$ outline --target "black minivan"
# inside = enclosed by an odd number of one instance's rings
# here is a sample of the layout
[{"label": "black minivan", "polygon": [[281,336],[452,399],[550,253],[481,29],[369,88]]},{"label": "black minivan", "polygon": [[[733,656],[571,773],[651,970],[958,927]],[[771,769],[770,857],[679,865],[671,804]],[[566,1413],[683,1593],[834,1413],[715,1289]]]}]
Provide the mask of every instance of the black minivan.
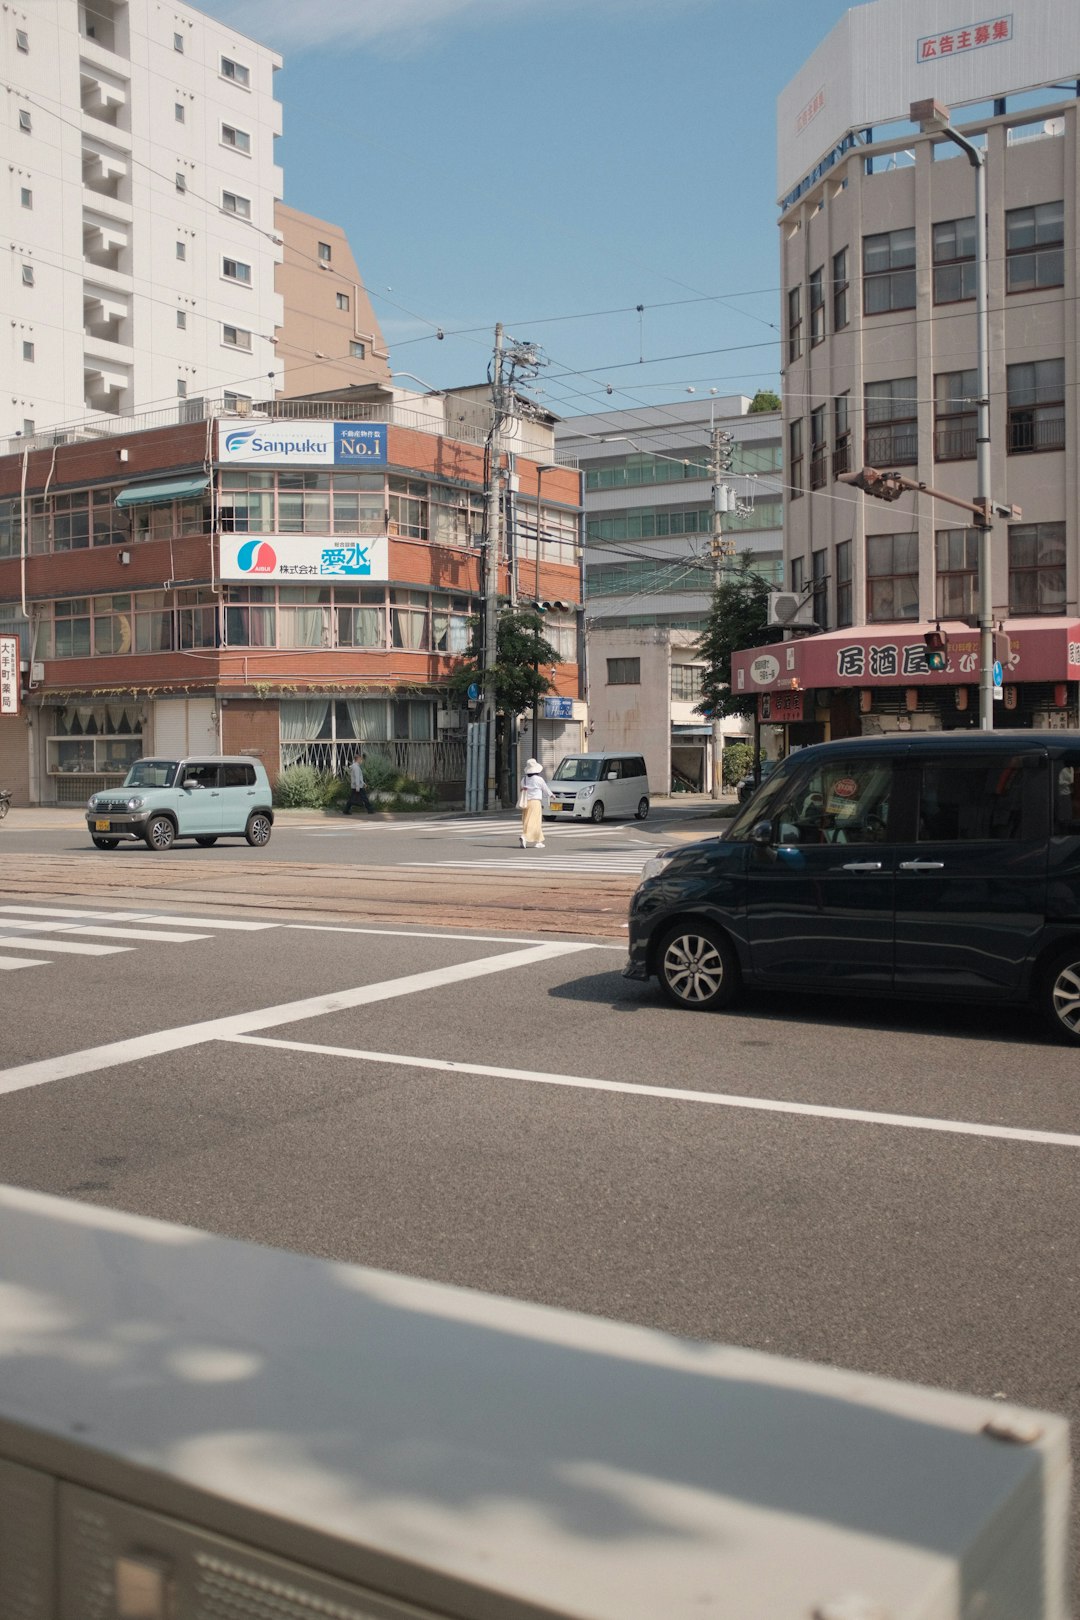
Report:
[{"label": "black minivan", "polygon": [[1080,1043],[1080,732],[937,732],[856,739],[807,747],[790,756],[739,812],[724,835],[667,853],[650,862],[630,905],[628,978],[657,977],[668,1000],[684,1008],[720,1008],[730,1004],[743,984],[789,989],[1033,1004],[1058,1038]]}]

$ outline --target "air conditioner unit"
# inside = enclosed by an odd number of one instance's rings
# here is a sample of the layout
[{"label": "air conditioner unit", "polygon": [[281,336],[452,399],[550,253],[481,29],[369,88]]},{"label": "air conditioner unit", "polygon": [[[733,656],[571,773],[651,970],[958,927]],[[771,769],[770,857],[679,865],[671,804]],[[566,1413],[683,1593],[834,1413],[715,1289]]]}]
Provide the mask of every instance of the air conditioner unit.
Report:
[{"label": "air conditioner unit", "polygon": [[247,399],[237,399],[234,404],[235,415],[245,417],[250,416],[252,408],[251,401]]},{"label": "air conditioner unit", "polygon": [[463,728],[465,722],[460,710],[437,711],[437,729],[442,730],[458,730]]},{"label": "air conditioner unit", "polygon": [[777,591],[769,593],[768,602],[768,626],[774,628],[814,627],[813,598],[790,591]]},{"label": "air conditioner unit", "polygon": [[35,684],[43,683],[45,677],[45,667],[43,662],[33,662],[30,667],[31,682]]}]

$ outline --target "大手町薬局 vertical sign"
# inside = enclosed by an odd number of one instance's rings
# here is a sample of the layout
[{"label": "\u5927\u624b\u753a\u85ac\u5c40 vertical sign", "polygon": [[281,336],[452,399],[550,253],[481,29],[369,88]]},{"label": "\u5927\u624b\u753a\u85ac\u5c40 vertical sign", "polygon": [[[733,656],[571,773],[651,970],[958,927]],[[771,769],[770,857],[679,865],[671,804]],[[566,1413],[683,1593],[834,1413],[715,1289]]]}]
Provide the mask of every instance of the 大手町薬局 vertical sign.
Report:
[{"label": "\u5927\u624b\u753a\u85ac\u5c40 vertical sign", "polygon": [[1010,14],[922,37],[917,40],[917,61],[922,62],[937,61],[995,44],[1007,43],[1013,39],[1013,18]]},{"label": "\u5927\u624b\u753a\u85ac\u5c40 vertical sign", "polygon": [[8,635],[0,635],[0,716],[17,716],[20,711],[20,644],[18,636]]}]

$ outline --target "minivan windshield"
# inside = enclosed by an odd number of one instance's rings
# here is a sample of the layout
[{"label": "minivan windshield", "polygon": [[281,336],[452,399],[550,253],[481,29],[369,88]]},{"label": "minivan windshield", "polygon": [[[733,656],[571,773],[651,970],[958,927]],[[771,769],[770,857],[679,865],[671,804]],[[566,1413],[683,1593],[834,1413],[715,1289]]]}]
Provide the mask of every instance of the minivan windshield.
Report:
[{"label": "minivan windshield", "polygon": [[786,768],[777,768],[740,810],[722,837],[735,841],[746,838],[751,828],[760,822],[772,820],[772,807],[778,797],[782,795],[790,778],[792,767],[785,761]]},{"label": "minivan windshield", "polygon": [[554,780],[573,782],[594,782],[600,779],[602,760],[598,757],[571,757],[561,760],[554,774]]},{"label": "minivan windshield", "polygon": [[141,759],[135,762],[130,768],[124,783],[125,787],[147,788],[152,787],[171,787],[174,782],[179,762],[174,760]]}]

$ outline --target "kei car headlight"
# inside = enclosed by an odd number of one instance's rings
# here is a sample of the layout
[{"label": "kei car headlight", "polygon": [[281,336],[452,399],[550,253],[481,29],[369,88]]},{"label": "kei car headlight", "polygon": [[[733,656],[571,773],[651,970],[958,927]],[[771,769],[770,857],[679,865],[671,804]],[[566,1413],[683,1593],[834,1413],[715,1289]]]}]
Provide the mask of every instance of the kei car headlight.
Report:
[{"label": "kei car headlight", "polygon": [[595,791],[595,786],[586,786],[581,791],[579,796],[583,799],[587,798],[593,795]]},{"label": "kei car headlight", "polygon": [[146,802],[145,798],[141,796],[132,796],[127,802],[126,807],[128,811],[134,811],[143,808]]},{"label": "kei car headlight", "polygon": [[91,795],[88,800],[86,806],[87,810],[93,810],[96,806],[96,795]]},{"label": "kei car headlight", "polygon": [[646,881],[661,874],[673,857],[674,851],[670,852],[663,852],[648,859],[644,864],[642,870],[642,882]]}]

